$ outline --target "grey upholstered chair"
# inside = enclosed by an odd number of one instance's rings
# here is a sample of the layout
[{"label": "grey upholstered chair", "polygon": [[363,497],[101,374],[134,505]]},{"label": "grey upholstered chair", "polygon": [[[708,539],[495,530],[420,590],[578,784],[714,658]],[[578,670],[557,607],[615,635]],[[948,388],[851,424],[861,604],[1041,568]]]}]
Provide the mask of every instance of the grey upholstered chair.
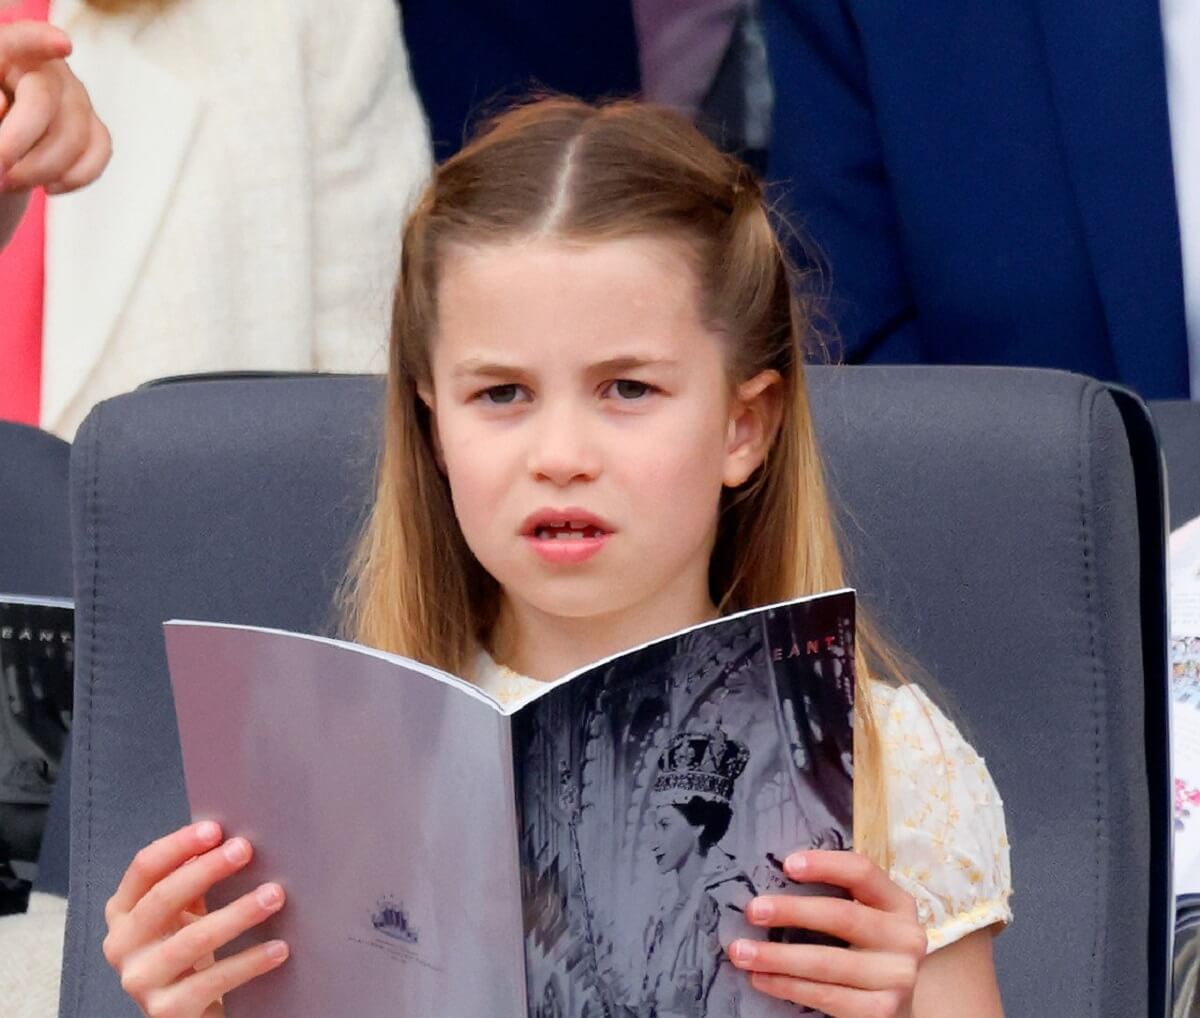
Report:
[{"label": "grey upholstered chair", "polygon": [[32,427],[0,421],[0,593],[68,598],[72,594],[70,537],[68,517],[68,473],[70,445],[57,437]]},{"label": "grey upholstered chair", "polygon": [[1177,527],[1200,515],[1200,402],[1188,401],[1157,401],[1149,404],[1160,438],[1167,465],[1171,526]]},{"label": "grey upholstered chair", "polygon": [[[1168,790],[1158,729],[1165,714],[1165,639],[1161,618],[1161,562],[1147,564],[1147,546],[1163,539],[1144,523],[1161,512],[1156,456],[1135,456],[1145,422],[1139,405],[1091,380],[1059,373],[976,368],[849,368],[810,371],[813,402],[860,589],[887,629],[925,665],[985,755],[1008,806],[1016,887],[1016,923],[996,944],[1009,1016],[1161,1018],[1167,980],[1165,850]],[[79,623],[71,897],[61,1014],[115,1018],[136,1014],[100,955],[104,903],[136,848],[187,820],[187,812],[160,626],[166,617],[181,616],[327,631],[331,595],[368,499],[382,389],[377,378],[295,378],[176,383],[101,403],[78,434],[71,468]]]}]

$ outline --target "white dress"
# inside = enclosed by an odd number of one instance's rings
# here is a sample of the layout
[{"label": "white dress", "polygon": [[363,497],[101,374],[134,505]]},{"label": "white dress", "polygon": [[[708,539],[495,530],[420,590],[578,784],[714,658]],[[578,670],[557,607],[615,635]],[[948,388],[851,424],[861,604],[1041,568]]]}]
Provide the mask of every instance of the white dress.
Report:
[{"label": "white dress", "polygon": [[[872,684],[873,706],[882,742],[887,787],[892,879],[915,899],[931,953],[976,931],[1012,921],[1010,856],[1002,801],[984,762],[955,726],[918,686],[910,684],[896,687],[878,681]],[[486,654],[480,654],[475,676],[479,686],[502,703],[513,704],[537,692],[543,684],[497,664]]]}]

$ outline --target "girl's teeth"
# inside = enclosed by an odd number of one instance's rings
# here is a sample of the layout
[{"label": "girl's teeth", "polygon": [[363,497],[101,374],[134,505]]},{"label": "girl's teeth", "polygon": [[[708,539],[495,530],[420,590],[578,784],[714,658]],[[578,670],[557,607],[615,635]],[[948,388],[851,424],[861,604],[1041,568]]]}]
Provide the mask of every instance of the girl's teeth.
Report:
[{"label": "girl's teeth", "polygon": [[537,539],[550,540],[581,540],[586,538],[599,536],[599,532],[587,526],[576,527],[572,525],[571,529],[548,526],[539,528],[536,534]]},{"label": "girl's teeth", "polygon": [[570,525],[573,530],[584,530],[588,525],[584,522],[576,521],[572,521]]}]

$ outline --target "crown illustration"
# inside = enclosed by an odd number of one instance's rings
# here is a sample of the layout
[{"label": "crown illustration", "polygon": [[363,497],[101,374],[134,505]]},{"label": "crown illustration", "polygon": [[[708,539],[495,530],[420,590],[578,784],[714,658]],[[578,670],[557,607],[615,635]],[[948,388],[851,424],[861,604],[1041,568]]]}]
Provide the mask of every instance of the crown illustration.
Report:
[{"label": "crown illustration", "polygon": [[371,917],[373,927],[380,932],[394,939],[414,944],[420,940],[418,930],[410,924],[409,917],[402,904],[390,896],[380,899],[378,908]]},{"label": "crown illustration", "polygon": [[735,782],[745,768],[751,754],[743,744],[727,736],[716,720],[707,726],[674,734],[660,758],[658,774],[653,785],[652,796],[659,803],[685,803],[693,797],[726,804],[731,802]]}]

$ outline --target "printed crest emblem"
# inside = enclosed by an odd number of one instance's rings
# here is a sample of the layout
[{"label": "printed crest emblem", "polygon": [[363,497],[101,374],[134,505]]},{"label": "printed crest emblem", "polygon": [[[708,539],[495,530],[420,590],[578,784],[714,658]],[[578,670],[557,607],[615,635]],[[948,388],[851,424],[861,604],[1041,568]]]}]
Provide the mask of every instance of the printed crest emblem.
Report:
[{"label": "printed crest emblem", "polygon": [[380,899],[377,908],[371,915],[372,926],[380,933],[392,939],[408,944],[417,944],[419,940],[419,931],[411,924],[406,911],[399,900],[389,896]]}]

